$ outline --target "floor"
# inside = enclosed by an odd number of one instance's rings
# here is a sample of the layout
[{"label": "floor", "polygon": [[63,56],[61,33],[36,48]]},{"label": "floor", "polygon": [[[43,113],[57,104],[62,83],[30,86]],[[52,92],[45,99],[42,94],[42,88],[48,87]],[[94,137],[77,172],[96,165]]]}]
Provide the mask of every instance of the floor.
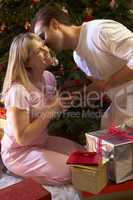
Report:
[{"label": "floor", "polygon": [[[72,185],[70,185],[66,186],[58,187],[54,186],[56,187],[48,186],[42,186],[44,187],[50,192],[52,196],[52,200],[81,200],[79,193],[74,189]],[[22,180],[20,177],[13,176],[12,174],[8,172],[4,173],[1,172],[0,177],[0,189],[4,188],[19,182]],[[13,200],[12,198],[11,200]]]}]

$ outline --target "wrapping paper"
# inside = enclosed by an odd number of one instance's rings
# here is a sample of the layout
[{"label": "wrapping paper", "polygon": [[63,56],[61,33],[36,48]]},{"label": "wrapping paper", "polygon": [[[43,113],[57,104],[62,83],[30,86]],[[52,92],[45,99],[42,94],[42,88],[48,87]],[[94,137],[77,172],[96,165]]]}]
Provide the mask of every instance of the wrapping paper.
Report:
[{"label": "wrapping paper", "polygon": [[[129,180],[133,179],[133,132],[128,132],[122,131],[113,127],[114,128],[112,128],[108,130],[102,130],[89,133],[86,133],[87,150],[90,151],[99,151],[99,147],[100,148],[102,153],[102,157],[106,159],[109,159],[109,163],[108,174],[110,180],[117,182],[115,183],[120,183]],[[99,140],[100,142],[101,145],[99,145]]]}]

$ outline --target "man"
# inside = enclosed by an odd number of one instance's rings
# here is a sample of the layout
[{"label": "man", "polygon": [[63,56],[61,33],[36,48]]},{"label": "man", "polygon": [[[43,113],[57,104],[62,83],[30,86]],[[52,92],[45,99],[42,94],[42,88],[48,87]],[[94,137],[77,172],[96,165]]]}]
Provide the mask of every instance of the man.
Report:
[{"label": "man", "polygon": [[78,67],[89,76],[92,76],[94,81],[88,88],[88,91],[105,92],[111,97],[112,103],[111,105],[105,113],[102,119],[101,128],[106,128],[110,126],[114,122],[117,124],[122,124],[128,119],[133,117],[133,33],[129,30],[123,25],[115,21],[111,20],[93,20],[89,22],[83,24],[79,26],[73,25],[70,21],[68,13],[56,6],[50,6],[50,5],[41,9],[36,15],[34,23],[34,32],[45,40],[45,42],[48,46],[56,51],[61,51],[67,49],[72,49],[74,59]]}]

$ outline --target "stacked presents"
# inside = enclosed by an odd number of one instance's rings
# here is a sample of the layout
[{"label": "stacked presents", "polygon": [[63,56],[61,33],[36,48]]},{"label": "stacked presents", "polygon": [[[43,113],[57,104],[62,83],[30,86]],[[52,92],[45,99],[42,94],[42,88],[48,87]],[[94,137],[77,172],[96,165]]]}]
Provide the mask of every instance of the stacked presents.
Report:
[{"label": "stacked presents", "polygon": [[87,152],[73,152],[70,156],[67,162],[72,168],[72,178],[73,184],[75,188],[81,191],[86,191],[90,193],[96,194],[100,192],[108,183],[110,181],[114,182],[116,185],[125,181],[133,179],[133,130],[126,130],[114,126],[107,130],[102,130],[89,133],[86,133]]}]

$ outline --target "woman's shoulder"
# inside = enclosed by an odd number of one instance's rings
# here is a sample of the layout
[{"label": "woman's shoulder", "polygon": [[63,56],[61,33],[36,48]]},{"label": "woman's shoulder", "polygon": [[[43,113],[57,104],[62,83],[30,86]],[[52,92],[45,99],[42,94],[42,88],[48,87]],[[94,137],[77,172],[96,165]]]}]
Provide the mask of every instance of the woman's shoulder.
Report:
[{"label": "woman's shoulder", "polygon": [[28,90],[24,87],[25,86],[20,83],[14,82],[16,83],[13,83],[8,91],[5,96],[6,99],[11,98],[17,98],[15,99],[22,98],[24,96],[25,97],[29,97],[30,96]]},{"label": "woman's shoulder", "polygon": [[46,71],[46,69],[43,73],[43,78],[46,82],[46,84],[49,84],[56,85],[56,80],[54,74],[49,71]]},{"label": "woman's shoulder", "polygon": [[11,106],[15,106],[19,108],[23,108],[28,107],[28,106],[30,102],[30,95],[26,88],[21,84],[19,83],[13,83],[12,85],[6,94],[4,99],[5,107],[9,108],[7,107]]},{"label": "woman's shoulder", "polygon": [[11,86],[9,90],[8,89],[8,94],[13,93],[22,93],[23,92],[28,94],[29,92],[28,91],[24,86],[24,85],[18,82],[14,82]]},{"label": "woman's shoulder", "polygon": [[43,77],[48,78],[55,78],[54,74],[52,72],[45,70],[43,73]]}]

